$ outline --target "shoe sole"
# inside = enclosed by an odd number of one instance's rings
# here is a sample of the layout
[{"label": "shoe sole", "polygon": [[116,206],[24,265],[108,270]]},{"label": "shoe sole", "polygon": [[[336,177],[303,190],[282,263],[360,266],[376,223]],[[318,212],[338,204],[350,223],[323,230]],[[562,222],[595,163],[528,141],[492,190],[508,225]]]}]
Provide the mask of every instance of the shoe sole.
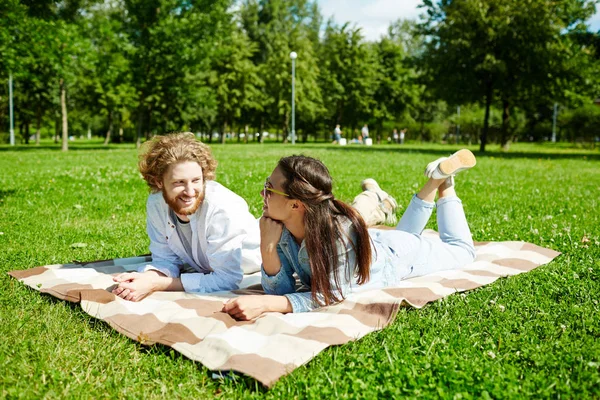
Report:
[{"label": "shoe sole", "polygon": [[363,191],[372,191],[377,192],[375,191],[381,190],[378,184],[374,179],[370,178],[366,179],[361,182],[361,187]]},{"label": "shoe sole", "polygon": [[453,175],[458,172],[462,170],[471,168],[476,165],[476,159],[474,155],[470,150],[466,149],[462,149],[455,153],[450,157],[440,163],[438,167],[440,171],[445,175]]}]

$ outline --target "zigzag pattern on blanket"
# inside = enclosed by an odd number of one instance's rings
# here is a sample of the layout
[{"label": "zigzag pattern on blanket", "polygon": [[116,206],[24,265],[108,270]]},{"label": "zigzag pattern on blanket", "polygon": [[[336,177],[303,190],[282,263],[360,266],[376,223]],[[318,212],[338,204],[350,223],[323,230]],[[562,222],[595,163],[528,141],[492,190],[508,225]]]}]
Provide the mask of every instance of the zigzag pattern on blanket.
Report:
[{"label": "zigzag pattern on blanket", "polygon": [[328,346],[346,343],[383,328],[393,321],[400,306],[406,304],[419,308],[430,302],[454,293],[472,289],[491,283],[501,277],[519,274],[551,261],[561,253],[524,242],[476,243],[477,257],[473,263],[460,270],[446,271],[404,281],[400,286],[356,294],[337,305],[323,308],[310,313],[288,314],[271,313],[251,322],[238,322],[220,311],[224,300],[242,294],[263,292],[252,288],[261,280],[258,274],[247,276],[242,284],[245,290],[204,295],[175,292],[155,293],[137,304],[122,300],[110,293],[114,283],[111,276],[120,272],[135,270],[139,266],[152,261],[149,257],[138,257],[83,264],[53,265],[8,273],[30,287],[68,301],[80,302],[83,309],[92,316],[103,320],[119,332],[144,344],[160,343],[171,347],[193,360],[199,361],[212,370],[234,370],[253,377],[269,387],[280,378],[311,359]]}]

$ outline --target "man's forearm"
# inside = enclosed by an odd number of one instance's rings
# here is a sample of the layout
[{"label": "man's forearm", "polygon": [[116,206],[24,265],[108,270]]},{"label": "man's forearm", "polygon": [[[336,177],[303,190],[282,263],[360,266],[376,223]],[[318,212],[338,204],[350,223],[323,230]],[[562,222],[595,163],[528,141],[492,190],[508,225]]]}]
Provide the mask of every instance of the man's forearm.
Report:
[{"label": "man's forearm", "polygon": [[184,289],[180,278],[172,278],[167,276],[160,272],[155,270],[151,270],[146,273],[155,273],[152,279],[153,287],[154,291],[184,291]]}]

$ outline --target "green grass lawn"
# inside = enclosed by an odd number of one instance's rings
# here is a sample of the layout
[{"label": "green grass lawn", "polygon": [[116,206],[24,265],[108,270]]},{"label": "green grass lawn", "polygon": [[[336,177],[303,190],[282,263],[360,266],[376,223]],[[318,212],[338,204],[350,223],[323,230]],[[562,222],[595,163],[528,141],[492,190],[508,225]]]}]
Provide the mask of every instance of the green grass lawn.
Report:
[{"label": "green grass lawn", "polygon": [[[478,155],[478,166],[456,177],[456,188],[464,203],[475,241],[524,240],[560,251],[562,255],[552,263],[522,275],[506,279],[467,293],[451,296],[419,310],[403,309],[390,327],[347,345],[330,348],[280,381],[268,392],[252,379],[213,380],[209,370],[165,346],[146,347],[119,334],[103,322],[91,318],[77,306],[35,292],[7,275],[7,271],[57,263],[131,256],[148,253],[148,241],[145,231],[145,200],[148,192],[136,169],[137,152],[132,145],[110,146],[76,144],[65,154],[49,145],[39,149],[0,147],[0,394],[1,398],[253,398],[390,398],[394,397],[493,398],[600,398],[600,152],[561,145],[514,145],[509,153],[500,153],[494,145],[486,155]],[[259,190],[280,157],[298,152],[323,159],[333,173],[336,197],[349,201],[359,192],[361,179],[371,176],[398,199],[400,216],[411,196],[425,181],[422,172],[426,163],[457,148],[438,145],[385,145],[372,147],[316,145],[212,145],[219,164],[217,180],[247,199],[252,213],[258,217],[262,206]]]}]

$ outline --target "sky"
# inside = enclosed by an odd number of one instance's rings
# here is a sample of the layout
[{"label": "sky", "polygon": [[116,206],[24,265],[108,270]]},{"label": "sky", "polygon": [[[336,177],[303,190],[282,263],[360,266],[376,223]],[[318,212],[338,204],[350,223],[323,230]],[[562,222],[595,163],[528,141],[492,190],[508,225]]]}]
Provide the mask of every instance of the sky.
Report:
[{"label": "sky", "polygon": [[[337,24],[341,24],[349,21],[354,23],[361,28],[367,40],[373,41],[379,39],[381,35],[385,34],[390,23],[400,18],[408,19],[417,19],[424,10],[416,8],[423,2],[420,0],[317,0],[326,21],[331,16]],[[600,30],[600,12],[598,12],[587,22],[590,26],[590,30],[595,32]]]}]

